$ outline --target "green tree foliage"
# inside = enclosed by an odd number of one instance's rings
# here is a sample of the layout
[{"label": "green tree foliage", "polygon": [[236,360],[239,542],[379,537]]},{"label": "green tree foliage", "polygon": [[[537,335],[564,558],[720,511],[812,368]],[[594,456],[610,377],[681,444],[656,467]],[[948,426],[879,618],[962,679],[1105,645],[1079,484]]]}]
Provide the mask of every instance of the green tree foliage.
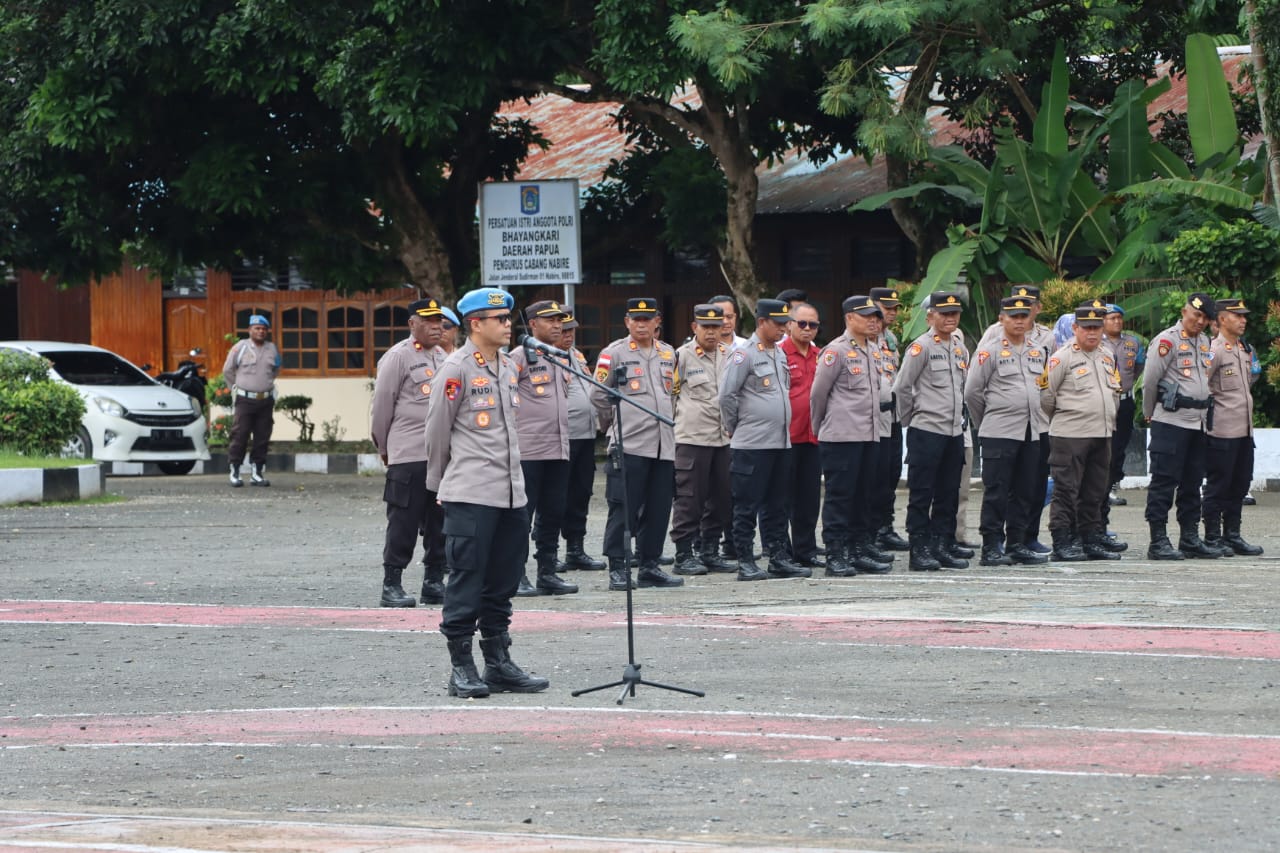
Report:
[{"label": "green tree foliage", "polygon": [[0,257],[16,265],[49,270],[68,282],[116,271],[127,257],[162,271],[202,264],[231,267],[240,256],[280,263],[295,256],[309,275],[325,285],[354,289],[408,280],[440,297],[474,274],[477,252],[473,221],[478,180],[510,176],[540,137],[528,123],[494,119],[501,102],[522,92],[508,83],[514,72],[539,73],[555,64],[555,37],[547,35],[544,4],[522,0],[466,0],[450,3],[260,0],[249,4],[209,0],[105,0],[75,4],[54,0],[17,0],[0,5],[0,53],[6,85],[0,89],[0,171],[0,209],[12,225],[0,239]]},{"label": "green tree foliage", "polygon": [[85,401],[74,388],[50,377],[50,363],[41,357],[9,349],[0,349],[0,446],[28,456],[50,456],[58,454],[80,427],[85,411]]}]

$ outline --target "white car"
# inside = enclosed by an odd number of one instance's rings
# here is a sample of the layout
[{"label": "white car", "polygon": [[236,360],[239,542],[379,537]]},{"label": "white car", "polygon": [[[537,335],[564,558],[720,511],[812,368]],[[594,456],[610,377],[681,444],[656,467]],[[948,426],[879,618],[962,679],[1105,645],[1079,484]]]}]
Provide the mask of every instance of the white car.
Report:
[{"label": "white car", "polygon": [[201,406],[194,398],[160,383],[123,358],[107,350],[83,344],[40,341],[6,341],[0,346],[41,356],[52,363],[51,377],[73,386],[85,400],[86,410],[81,427],[63,452],[65,456],[109,461],[154,462],[167,474],[185,474],[192,470],[197,460],[210,460],[206,439],[207,426]]}]

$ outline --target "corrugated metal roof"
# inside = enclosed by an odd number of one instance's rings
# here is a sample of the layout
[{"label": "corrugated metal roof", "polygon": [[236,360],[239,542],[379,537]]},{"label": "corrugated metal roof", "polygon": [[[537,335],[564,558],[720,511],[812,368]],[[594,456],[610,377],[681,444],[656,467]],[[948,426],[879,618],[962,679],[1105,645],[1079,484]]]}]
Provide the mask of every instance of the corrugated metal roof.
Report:
[{"label": "corrugated metal roof", "polygon": [[[503,115],[523,117],[535,123],[552,144],[549,151],[533,150],[518,177],[525,179],[578,178],[584,188],[600,181],[611,160],[627,156],[626,138],[618,130],[614,116],[621,105],[614,103],[580,103],[550,94],[529,101],[512,103]],[[864,157],[843,151],[820,166],[813,165],[804,154],[792,151],[772,166],[759,166],[760,184],[757,210],[759,214],[823,213],[843,210],[856,202],[888,189],[883,157],[868,164]],[[1239,92],[1253,91],[1251,83],[1239,80],[1241,66],[1250,61],[1249,47],[1220,49],[1228,82]],[[1166,111],[1185,112],[1188,103],[1185,76],[1174,76],[1171,90],[1149,105],[1149,117]],[[963,134],[962,128],[936,108],[927,114],[934,145],[950,144]],[[696,92],[687,91],[676,97],[677,104],[697,104]],[[1250,140],[1245,154],[1254,154],[1261,140]],[[1167,62],[1156,69],[1160,77],[1171,73]]]}]

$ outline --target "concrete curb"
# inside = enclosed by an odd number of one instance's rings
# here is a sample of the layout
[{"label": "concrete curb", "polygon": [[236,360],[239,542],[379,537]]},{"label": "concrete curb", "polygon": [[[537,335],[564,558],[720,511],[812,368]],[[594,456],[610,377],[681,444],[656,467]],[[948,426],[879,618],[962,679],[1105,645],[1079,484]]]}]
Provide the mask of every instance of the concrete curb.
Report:
[{"label": "concrete curb", "polygon": [[54,501],[73,501],[102,495],[105,490],[105,473],[103,464],[95,463],[66,468],[42,468],[0,469],[0,505]]}]

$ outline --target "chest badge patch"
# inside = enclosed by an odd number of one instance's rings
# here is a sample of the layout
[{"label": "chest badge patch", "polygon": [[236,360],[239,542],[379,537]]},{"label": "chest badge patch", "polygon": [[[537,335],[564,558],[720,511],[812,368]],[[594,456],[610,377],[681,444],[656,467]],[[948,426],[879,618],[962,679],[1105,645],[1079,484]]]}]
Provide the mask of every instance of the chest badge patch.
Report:
[{"label": "chest badge patch", "polygon": [[477,427],[486,428],[491,424],[491,417],[489,413],[483,411],[476,414],[475,421]]}]

